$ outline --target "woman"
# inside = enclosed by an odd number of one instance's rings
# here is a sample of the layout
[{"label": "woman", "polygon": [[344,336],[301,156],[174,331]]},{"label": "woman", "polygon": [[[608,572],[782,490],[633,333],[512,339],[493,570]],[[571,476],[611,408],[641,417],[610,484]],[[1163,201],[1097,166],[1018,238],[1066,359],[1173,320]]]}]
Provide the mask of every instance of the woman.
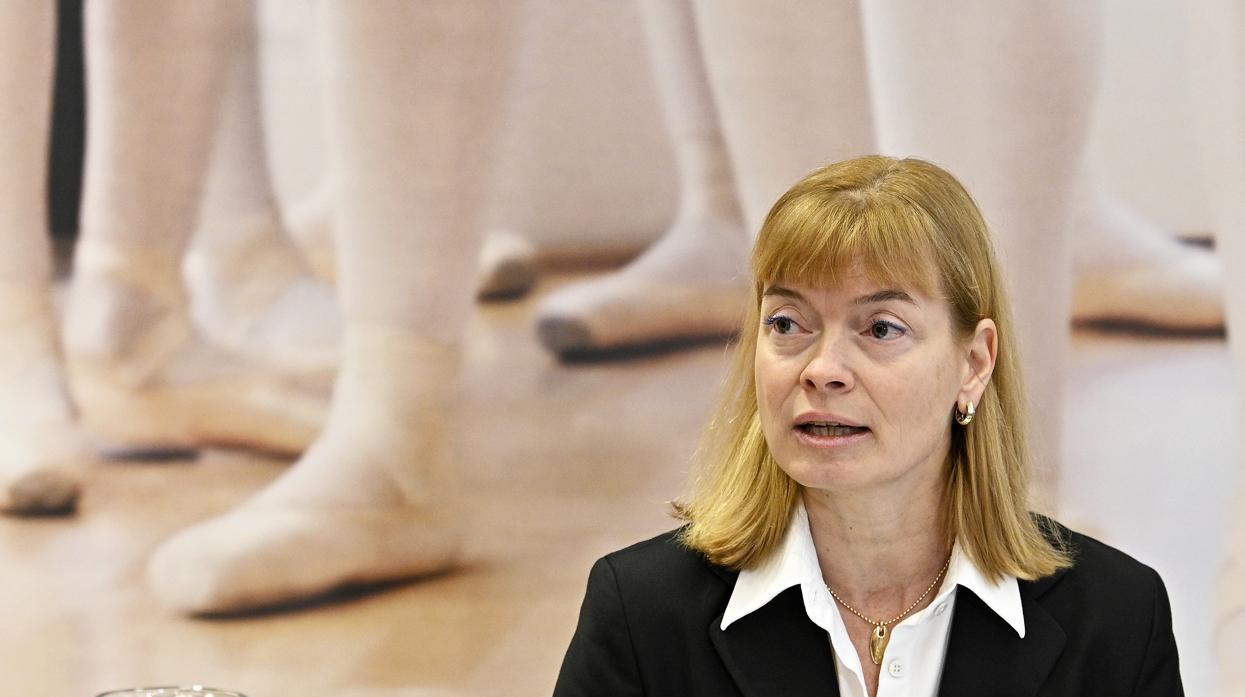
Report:
[{"label": "woman", "polygon": [[685,527],[607,556],[594,565],[576,633],[563,664],[554,695],[842,695],[1180,695],[1182,691],[1167,595],[1157,573],[1123,554],[1028,511],[1024,399],[1007,300],[986,227],[969,194],[946,171],[921,160],[868,157],[832,164],[807,176],[779,199],[765,221],[753,252],[754,292],[726,397],[703,439],[701,470],[687,499],[675,507]]}]

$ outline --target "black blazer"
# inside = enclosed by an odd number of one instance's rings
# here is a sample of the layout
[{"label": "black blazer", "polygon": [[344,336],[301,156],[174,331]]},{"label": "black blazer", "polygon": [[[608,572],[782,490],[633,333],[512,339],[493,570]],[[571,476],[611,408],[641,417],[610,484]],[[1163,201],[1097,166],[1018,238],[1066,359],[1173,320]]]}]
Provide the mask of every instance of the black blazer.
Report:
[{"label": "black blazer", "polygon": [[[798,587],[789,588],[763,607],[721,631],[720,623],[738,573],[713,564],[679,543],[671,532],[606,556],[592,567],[577,629],[568,649],[554,692],[555,697],[645,696],[650,697],[785,697],[839,694],[830,642],[825,632],[806,616]],[[1064,530],[1075,559],[1074,567],[1038,581],[1019,583],[1026,629],[1023,639],[969,590],[959,588],[938,695],[1086,697],[1183,695],[1168,598],[1156,571],[1091,538]]]}]

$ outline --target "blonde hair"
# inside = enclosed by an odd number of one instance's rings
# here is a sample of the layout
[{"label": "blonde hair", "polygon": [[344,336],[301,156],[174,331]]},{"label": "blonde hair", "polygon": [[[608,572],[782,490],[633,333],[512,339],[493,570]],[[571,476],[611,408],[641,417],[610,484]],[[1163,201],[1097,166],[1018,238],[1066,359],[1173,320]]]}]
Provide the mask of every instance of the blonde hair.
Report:
[{"label": "blonde hair", "polygon": [[717,564],[739,569],[754,566],[767,556],[784,536],[801,487],[776,464],[762,433],[753,369],[762,293],[774,281],[821,287],[833,285],[857,262],[875,281],[895,283],[946,298],[956,334],[967,339],[982,318],[992,318],[998,331],[997,361],[971,426],[953,428],[946,468],[945,520],[948,546],[954,540],[989,579],[1007,574],[1026,579],[1041,578],[1071,564],[1068,553],[1044,520],[1033,517],[1028,507],[1029,459],[1026,443],[1026,405],[1009,304],[985,222],[968,192],[947,171],[922,160],[869,156],[832,164],[808,174],[775,202],[762,227],[751,257],[755,291],[738,342],[722,401],[707,428],[697,453],[697,471],[686,497],[675,505],[676,515],[687,522],[681,539]]}]

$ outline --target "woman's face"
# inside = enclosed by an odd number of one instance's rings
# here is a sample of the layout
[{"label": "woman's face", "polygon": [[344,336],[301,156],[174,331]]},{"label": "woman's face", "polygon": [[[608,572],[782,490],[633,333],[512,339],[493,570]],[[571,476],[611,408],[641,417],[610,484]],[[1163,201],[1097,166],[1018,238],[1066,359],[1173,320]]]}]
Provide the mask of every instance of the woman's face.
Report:
[{"label": "woman's face", "polygon": [[[949,450],[953,410],[958,402],[979,399],[994,363],[994,329],[991,320],[983,320],[973,341],[961,341],[954,336],[947,302],[910,288],[877,284],[861,273],[854,273],[839,287],[819,288],[777,283],[764,290],[754,367],[760,415],[766,440],[780,468],[804,487],[842,492],[859,491],[887,485],[912,476],[936,476]],[[988,343],[978,342],[983,324],[988,324]],[[986,348],[989,359],[982,378],[981,354]]]}]

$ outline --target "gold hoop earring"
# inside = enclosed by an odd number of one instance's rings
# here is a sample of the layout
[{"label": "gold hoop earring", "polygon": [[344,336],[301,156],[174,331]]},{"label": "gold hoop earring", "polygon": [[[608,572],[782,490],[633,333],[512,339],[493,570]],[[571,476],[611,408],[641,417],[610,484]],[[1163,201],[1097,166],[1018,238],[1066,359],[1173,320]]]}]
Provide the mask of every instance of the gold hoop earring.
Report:
[{"label": "gold hoop earring", "polygon": [[959,410],[958,403],[955,412],[955,418],[958,424],[962,426],[966,426],[970,424],[974,418],[975,414],[975,405],[970,400],[967,404],[966,413]]}]

